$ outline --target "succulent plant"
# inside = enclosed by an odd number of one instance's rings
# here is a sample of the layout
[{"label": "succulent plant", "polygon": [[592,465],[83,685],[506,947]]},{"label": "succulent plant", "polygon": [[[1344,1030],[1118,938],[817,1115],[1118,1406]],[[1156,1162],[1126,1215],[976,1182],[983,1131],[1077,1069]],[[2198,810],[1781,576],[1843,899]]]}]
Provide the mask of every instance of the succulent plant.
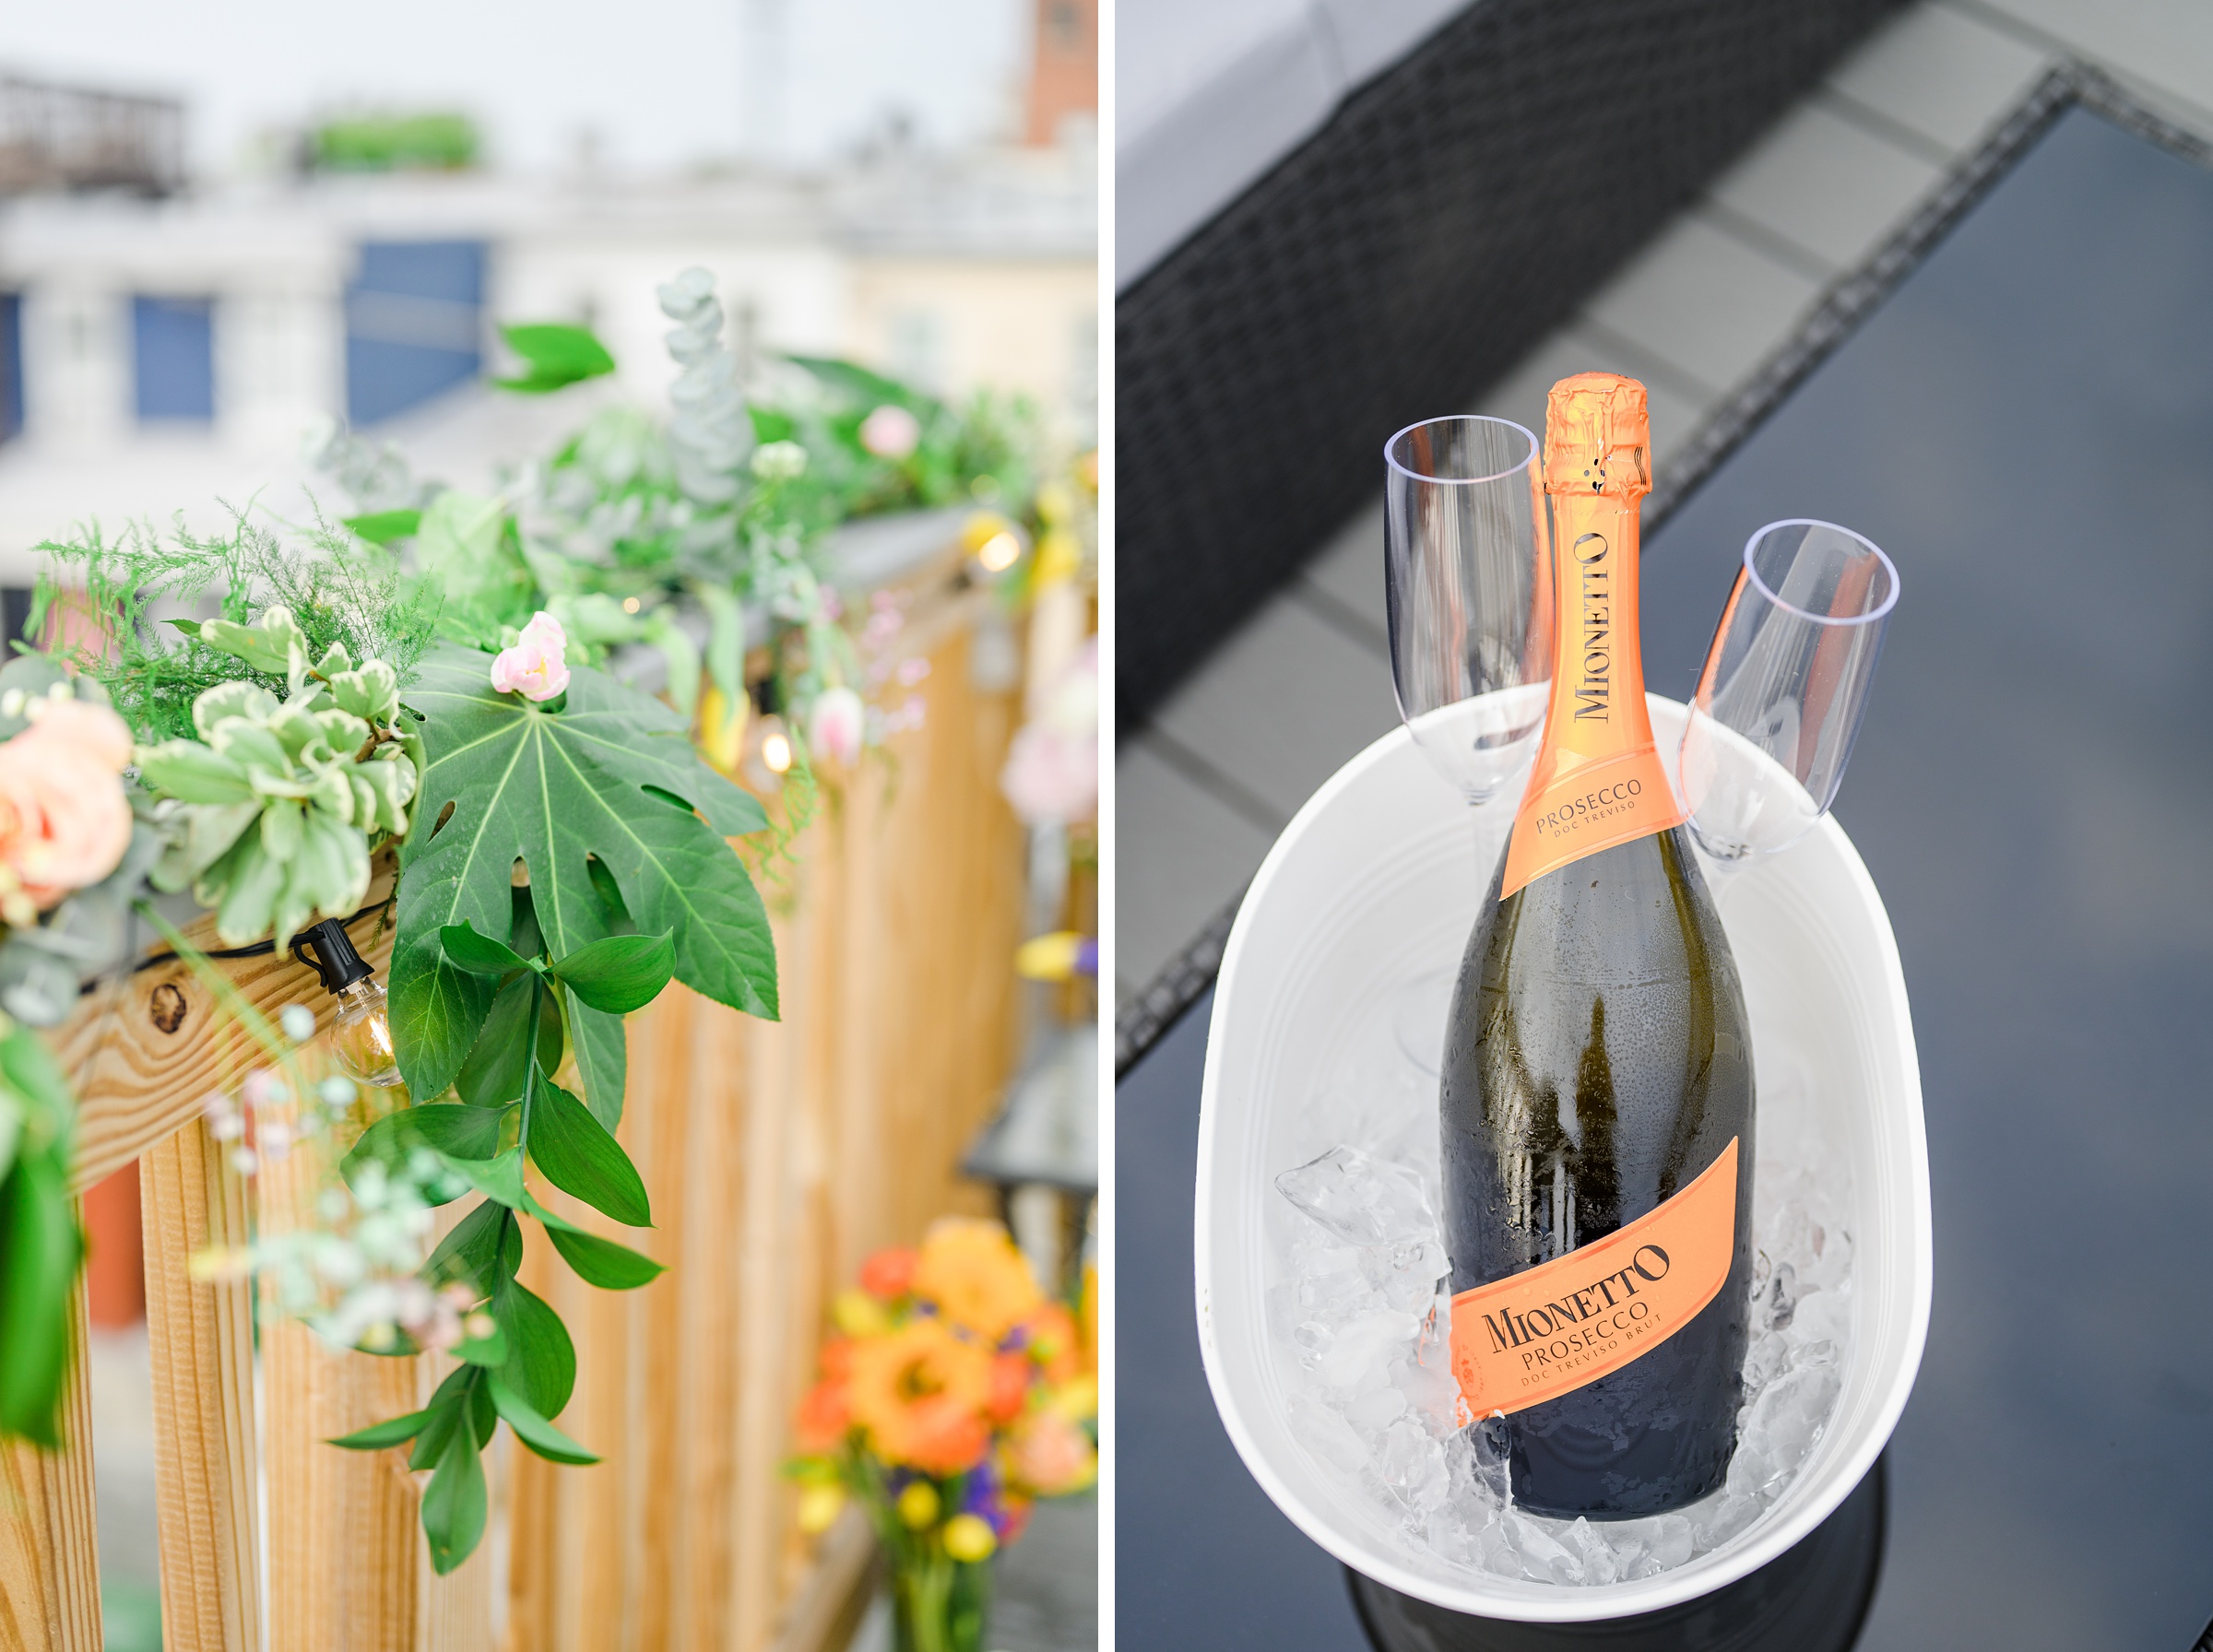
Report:
[{"label": "succulent plant", "polygon": [[208,689],[193,704],[197,740],[172,740],[138,752],[141,780],[183,819],[153,877],[155,886],[171,891],[190,885],[198,903],[217,910],[217,932],[226,945],[244,944],[273,929],[279,950],[315,916],[349,917],[366,895],[371,848],[406,834],[419,773],[412,737],[401,728],[396,673],[382,659],[355,666],[341,644],[309,665],[302,635],[289,610],[274,607],[253,626],[213,620],[199,628],[200,639],[265,671],[285,673],[289,691],[284,701],[253,681],[234,681]]}]

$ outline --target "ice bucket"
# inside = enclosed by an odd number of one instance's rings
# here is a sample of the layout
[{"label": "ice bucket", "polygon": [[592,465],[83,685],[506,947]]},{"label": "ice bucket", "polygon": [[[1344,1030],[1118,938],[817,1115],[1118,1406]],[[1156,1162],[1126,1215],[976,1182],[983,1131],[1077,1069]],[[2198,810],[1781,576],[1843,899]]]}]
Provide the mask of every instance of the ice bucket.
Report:
[{"label": "ice bucket", "polygon": [[[1224,1424],[1253,1476],[1284,1512],[1324,1550],[1380,1583],[1458,1612],[1539,1622],[1587,1622],[1660,1610],[1722,1587],[1774,1559],[1814,1530],[1871,1469],[1904,1407],[1921,1359],[1931,1302],[1932,1232],[1920,1079],[1904,981],[1889,921],[1875,886],[1841,827],[1826,817],[1799,844],[1733,876],[1720,903],[1746,990],[1756,1048],[1790,1045],[1808,1057],[1811,1095],[1828,1138],[1850,1169],[1854,1245],[1852,1331],[1835,1412],[1794,1481],[1757,1522],[1721,1547],[1658,1576],[1602,1586],[1563,1587],[1490,1576],[1424,1556],[1392,1536],[1382,1515],[1348,1497],[1291,1433],[1287,1412],[1294,1374],[1266,1331],[1265,1289],[1279,1277],[1265,1234],[1283,1203],[1272,1179],[1313,1144],[1291,1140],[1289,1119],[1315,1074],[1328,1070],[1362,1019],[1414,976],[1456,966],[1514,809],[1509,798],[1475,816],[1451,791],[1402,727],[1367,749],[1320,788],[1274,844],[1242,904],[1218,976],[1203,1080],[1196,1196],[1196,1310],[1204,1364]],[[1672,764],[1686,714],[1679,702],[1650,698],[1659,747]]]}]

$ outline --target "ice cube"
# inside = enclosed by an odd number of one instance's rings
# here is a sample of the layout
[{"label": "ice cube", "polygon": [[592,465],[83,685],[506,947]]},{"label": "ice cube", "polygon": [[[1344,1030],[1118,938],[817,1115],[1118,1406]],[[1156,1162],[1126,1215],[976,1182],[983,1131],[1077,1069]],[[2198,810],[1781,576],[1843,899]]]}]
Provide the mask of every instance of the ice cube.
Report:
[{"label": "ice cube", "polygon": [[1341,1328],[1317,1367],[1324,1382],[1333,1387],[1362,1392],[1387,1383],[1391,1361],[1411,1351],[1420,1332],[1420,1322],[1413,1314],[1389,1309],[1370,1312],[1355,1318]]},{"label": "ice cube", "polygon": [[1419,1176],[1404,1166],[1375,1159],[1355,1147],[1341,1146],[1275,1177],[1278,1190],[1300,1210],[1347,1243],[1363,1247],[1427,1240],[1435,1233],[1435,1219]]},{"label": "ice cube", "polygon": [[1367,1446],[1343,1417],[1308,1394],[1294,1397],[1288,1411],[1292,1433],[1318,1459],[1346,1473],[1357,1473],[1370,1459]]},{"label": "ice cube", "polygon": [[1373,1432],[1385,1429],[1408,1410],[1406,1396],[1401,1388],[1383,1386],[1359,1396],[1346,1405],[1343,1413],[1347,1421],[1358,1428]]}]

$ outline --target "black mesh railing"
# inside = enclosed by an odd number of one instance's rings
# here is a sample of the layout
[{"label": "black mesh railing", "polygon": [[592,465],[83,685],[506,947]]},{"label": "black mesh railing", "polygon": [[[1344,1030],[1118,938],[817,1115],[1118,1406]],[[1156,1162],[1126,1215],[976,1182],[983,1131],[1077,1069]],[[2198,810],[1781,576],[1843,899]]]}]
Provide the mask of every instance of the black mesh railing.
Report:
[{"label": "black mesh railing", "polygon": [[1345,102],[1326,126],[1135,284],[1118,303],[1118,712],[1133,723],[1376,489],[1383,440],[1409,420],[1454,409],[1550,332],[1898,0],[1481,0]]}]

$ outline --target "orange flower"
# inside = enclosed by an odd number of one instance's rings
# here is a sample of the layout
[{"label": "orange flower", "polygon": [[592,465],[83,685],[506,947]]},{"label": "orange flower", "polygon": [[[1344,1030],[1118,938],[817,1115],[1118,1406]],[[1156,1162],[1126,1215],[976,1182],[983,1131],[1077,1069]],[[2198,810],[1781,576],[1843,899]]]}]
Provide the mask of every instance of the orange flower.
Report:
[{"label": "orange flower", "polygon": [[942,1323],[927,1317],[914,1319],[886,1333],[853,1345],[847,1399],[853,1420],[868,1430],[870,1446],[882,1458],[941,1476],[965,1471],[983,1457],[990,1434],[982,1412],[991,1394],[990,1356],[953,1335]]},{"label": "orange flower", "polygon": [[1042,1367],[1048,1381],[1059,1384],[1080,1373],[1083,1366],[1083,1352],[1074,1316],[1065,1304],[1057,1301],[1046,1304],[1028,1322],[1028,1345],[1031,1353]]},{"label": "orange flower", "polygon": [[885,1301],[892,1301],[906,1293],[911,1287],[918,1261],[917,1254],[909,1247],[892,1247],[874,1253],[862,1264],[859,1273],[859,1284],[864,1291]]},{"label": "orange flower", "polygon": [[799,1409],[795,1429],[796,1441],[802,1453],[824,1453],[838,1447],[852,1422],[847,1394],[842,1383],[826,1379],[811,1389],[803,1398]]},{"label": "orange flower", "polygon": [[834,1338],[822,1346],[820,1355],[821,1370],[825,1380],[842,1383],[850,1377],[854,1344],[849,1339]]},{"label": "orange flower", "polygon": [[1005,1454],[1009,1481],[1046,1496],[1075,1492],[1091,1483],[1096,1475],[1096,1453],[1087,1434],[1069,1421],[1049,1411],[1040,1411],[1026,1419],[1010,1441]]},{"label": "orange flower", "polygon": [[947,1217],[934,1223],[926,1236],[913,1280],[915,1293],[935,1301],[947,1318],[994,1346],[1039,1306],[1043,1297],[1025,1260],[1000,1222]]},{"label": "orange flower", "polygon": [[1027,1398],[1030,1375],[1029,1361],[1022,1353],[1003,1353],[993,1357],[990,1369],[990,1387],[987,1411],[993,1422],[1004,1423],[1021,1413]]}]

